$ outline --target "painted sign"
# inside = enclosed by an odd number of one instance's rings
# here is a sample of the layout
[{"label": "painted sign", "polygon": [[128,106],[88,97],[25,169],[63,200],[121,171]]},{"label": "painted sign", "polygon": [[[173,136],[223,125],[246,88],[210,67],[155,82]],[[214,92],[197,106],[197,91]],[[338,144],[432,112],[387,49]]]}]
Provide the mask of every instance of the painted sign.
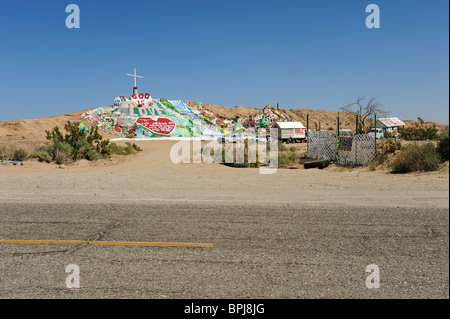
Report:
[{"label": "painted sign", "polygon": [[150,117],[141,117],[136,120],[136,124],[140,125],[146,128],[154,133],[164,135],[170,135],[174,130],[176,126],[176,124],[168,118],[162,117],[164,118],[159,118],[155,120]]},{"label": "painted sign", "polygon": [[134,117],[141,117],[150,116],[154,118],[157,117],[166,117],[166,115],[162,113],[162,110],[158,108],[153,107],[153,102],[149,102],[151,106],[138,107],[130,106],[129,109],[129,116]]},{"label": "painted sign", "polygon": [[303,135],[305,134],[305,130],[307,129],[301,128],[295,128],[295,133],[293,134],[298,135]]},{"label": "painted sign", "polygon": [[131,98],[134,106],[140,105],[143,106],[150,106],[154,103],[151,102],[152,99],[149,93],[141,93],[139,94],[133,94]]},{"label": "painted sign", "polygon": [[350,151],[352,150],[353,138],[354,137],[348,137],[340,136],[339,139],[339,144],[338,146],[339,150]]}]

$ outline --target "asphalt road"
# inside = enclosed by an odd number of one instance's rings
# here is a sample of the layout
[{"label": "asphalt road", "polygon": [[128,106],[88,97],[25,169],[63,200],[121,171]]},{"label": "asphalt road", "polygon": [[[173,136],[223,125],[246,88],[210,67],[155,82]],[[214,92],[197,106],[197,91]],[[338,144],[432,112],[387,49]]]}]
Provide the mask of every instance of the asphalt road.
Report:
[{"label": "asphalt road", "polygon": [[[229,202],[193,203],[148,202],[123,204],[0,204],[0,239],[33,240],[51,240],[212,243],[212,247],[177,247],[105,246],[86,243],[66,245],[46,244],[20,244],[0,243],[0,298],[286,298],[449,298],[449,214],[447,209],[433,209],[349,207],[332,208],[325,205],[310,206],[294,205],[285,206],[255,205],[248,206]],[[366,288],[366,266],[376,264],[380,271],[380,288]],[[80,274],[80,288],[67,288],[66,283],[68,264],[78,265]]]}]

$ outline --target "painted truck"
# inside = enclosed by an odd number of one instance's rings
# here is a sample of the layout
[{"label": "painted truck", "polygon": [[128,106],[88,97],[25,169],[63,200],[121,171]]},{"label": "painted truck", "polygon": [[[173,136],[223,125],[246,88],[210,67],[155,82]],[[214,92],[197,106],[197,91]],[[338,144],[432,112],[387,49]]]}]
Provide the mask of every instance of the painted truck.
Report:
[{"label": "painted truck", "polygon": [[278,128],[278,139],[290,143],[300,143],[306,141],[306,127],[300,122],[275,122],[274,128]]}]

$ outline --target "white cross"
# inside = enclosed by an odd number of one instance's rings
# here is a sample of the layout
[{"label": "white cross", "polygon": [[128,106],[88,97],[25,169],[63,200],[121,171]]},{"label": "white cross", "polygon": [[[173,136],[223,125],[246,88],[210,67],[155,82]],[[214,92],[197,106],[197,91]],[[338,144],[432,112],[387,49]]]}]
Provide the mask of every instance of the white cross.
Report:
[{"label": "white cross", "polygon": [[145,78],[142,76],[140,76],[136,75],[136,68],[134,68],[134,74],[126,74],[126,75],[134,77],[134,87],[137,87],[136,83],[136,79],[137,77],[141,78]]}]

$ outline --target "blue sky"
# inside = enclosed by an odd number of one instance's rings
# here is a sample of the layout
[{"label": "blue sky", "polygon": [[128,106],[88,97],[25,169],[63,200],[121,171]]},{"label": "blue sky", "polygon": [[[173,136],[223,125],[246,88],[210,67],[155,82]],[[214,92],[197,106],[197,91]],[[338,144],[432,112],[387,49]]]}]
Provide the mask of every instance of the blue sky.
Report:
[{"label": "blue sky", "polygon": [[[1,120],[33,118],[59,114],[112,104],[115,96],[132,94],[133,79],[124,74],[133,72],[134,66],[145,79],[138,79],[139,92],[148,92],[155,98],[181,99],[231,107],[238,105],[257,107],[279,103],[282,108],[308,108],[336,111],[344,104],[354,101],[358,96],[377,97],[391,114],[407,120],[421,117],[426,120],[449,123],[449,4],[447,0],[422,1],[382,0],[318,0],[314,1],[252,0],[172,0],[158,1],[42,0],[36,1],[0,0],[0,68]],[[380,7],[381,29],[368,29],[365,24],[367,4],[376,3]],[[80,29],[66,29],[66,6],[73,3],[80,7]]]}]

